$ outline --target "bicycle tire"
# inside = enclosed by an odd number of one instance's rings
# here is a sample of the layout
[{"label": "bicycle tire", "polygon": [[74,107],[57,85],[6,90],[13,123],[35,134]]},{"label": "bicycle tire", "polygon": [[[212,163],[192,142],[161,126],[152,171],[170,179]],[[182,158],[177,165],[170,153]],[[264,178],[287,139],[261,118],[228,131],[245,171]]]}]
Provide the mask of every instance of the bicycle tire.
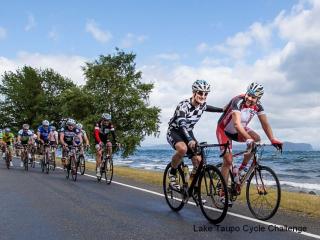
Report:
[{"label": "bicycle tire", "polygon": [[[198,185],[199,189],[198,190],[198,196],[200,208],[204,216],[213,224],[217,224],[223,221],[227,213],[228,209],[228,193],[226,184],[222,175],[219,169],[212,165],[207,165],[200,175]],[[224,198],[220,198],[221,189],[224,193]]]},{"label": "bicycle tire", "polygon": [[[253,216],[260,220],[267,220],[274,216],[278,209],[280,204],[281,198],[281,189],[279,181],[274,171],[270,168],[266,166],[259,165],[255,169],[250,176],[247,183],[246,194],[246,198],[249,209]],[[262,212],[256,210],[253,200],[258,200],[261,198],[262,200],[259,205]],[[274,200],[274,206],[272,206],[268,200],[264,197],[270,195]],[[252,199],[251,194],[257,193],[258,197],[256,199]],[[269,205],[265,209],[261,209],[263,203],[267,203]],[[266,185],[271,183],[275,183],[275,188],[271,186]],[[273,193],[276,197],[272,197]],[[262,214],[264,210],[265,214]],[[257,192],[254,191],[256,188]],[[255,183],[252,181],[256,181]],[[254,185],[256,186],[250,186]],[[271,205],[271,209],[270,206]]]},{"label": "bicycle tire", "polygon": [[45,162],[44,160],[45,166],[46,174],[49,174],[50,166],[50,160],[48,154],[48,153],[45,154],[46,158],[45,156]]},{"label": "bicycle tire", "polygon": [[83,156],[79,156],[78,160],[79,164],[80,171],[81,175],[84,175],[85,171],[85,160]]},{"label": "bicycle tire", "polygon": [[52,166],[52,171],[54,171],[56,167],[55,153],[52,153],[51,155],[51,159],[53,163]]},{"label": "bicycle tire", "polygon": [[113,176],[113,162],[112,157],[110,157],[106,159],[104,171],[105,176],[105,180],[107,184],[111,184]]},{"label": "bicycle tire", "polygon": [[10,169],[10,162],[9,155],[6,151],[5,156],[6,165],[7,169]]},{"label": "bicycle tire", "polygon": [[41,169],[43,173],[45,169],[44,159],[42,157],[41,162]]},{"label": "bicycle tire", "polygon": [[65,165],[66,171],[66,179],[69,179],[70,174],[71,164],[69,163]]},{"label": "bicycle tire", "polygon": [[70,159],[71,169],[71,173],[73,181],[76,181],[77,179],[77,174],[78,166],[77,162],[73,156],[71,156]]},{"label": "bicycle tire", "polygon": [[28,159],[29,161],[28,157],[28,153],[25,152],[24,155],[24,162],[23,160],[25,171],[28,171]]},{"label": "bicycle tire", "polygon": [[182,193],[185,183],[185,181],[182,169],[181,170],[181,165],[178,167],[177,172],[178,176],[177,177],[177,182],[179,183],[180,187],[180,191],[173,189],[170,186],[170,180],[168,176],[169,173],[171,168],[171,163],[168,163],[164,172],[163,179],[163,190],[166,202],[172,210],[177,212],[181,210],[183,207],[185,203],[183,200],[184,196],[183,191]]}]

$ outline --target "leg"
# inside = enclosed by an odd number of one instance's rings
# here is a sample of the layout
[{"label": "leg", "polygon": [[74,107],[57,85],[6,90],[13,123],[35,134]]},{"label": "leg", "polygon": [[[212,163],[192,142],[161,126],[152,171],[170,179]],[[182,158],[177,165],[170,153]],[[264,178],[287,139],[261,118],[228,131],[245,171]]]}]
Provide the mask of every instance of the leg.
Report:
[{"label": "leg", "polygon": [[[248,163],[251,158],[252,158],[253,154],[251,152],[251,147],[253,146],[249,146],[248,149],[248,150],[244,155],[243,161],[240,167],[239,168],[240,171],[247,166]],[[248,128],[245,130],[248,130],[248,133],[255,142],[259,142],[261,140],[259,135],[254,131]],[[246,140],[241,136],[239,136],[239,142],[243,142]]]},{"label": "leg", "polygon": [[177,169],[183,158],[187,152],[187,145],[183,142],[177,142],[175,145],[176,152],[175,153],[172,158],[171,165],[173,169]]}]

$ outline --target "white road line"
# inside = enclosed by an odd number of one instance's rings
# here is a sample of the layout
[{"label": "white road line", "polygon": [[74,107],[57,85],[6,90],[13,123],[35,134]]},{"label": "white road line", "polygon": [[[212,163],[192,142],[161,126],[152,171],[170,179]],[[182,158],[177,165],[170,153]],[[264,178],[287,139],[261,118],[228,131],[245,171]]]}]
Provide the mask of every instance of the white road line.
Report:
[{"label": "white road line", "polygon": [[[273,224],[275,223],[260,220],[242,215],[230,212],[229,210],[227,213],[227,214],[232,216],[240,218],[251,221],[269,226],[271,225],[278,228],[282,229],[286,229],[287,228],[283,225]],[[144,192],[159,196],[164,197],[164,194],[138,187],[130,185],[115,181],[112,181],[112,183],[126,187]],[[320,239],[320,235],[318,235],[306,232],[301,232],[294,230],[290,229],[286,230],[288,231],[299,234],[317,239]],[[83,175],[92,178],[96,178],[96,176],[87,174],[85,174]],[[196,204],[192,202],[188,202],[188,204],[193,205],[195,206]],[[57,168],[62,169],[61,167],[57,167]],[[102,178],[102,180],[104,180],[105,181],[106,180]]]}]

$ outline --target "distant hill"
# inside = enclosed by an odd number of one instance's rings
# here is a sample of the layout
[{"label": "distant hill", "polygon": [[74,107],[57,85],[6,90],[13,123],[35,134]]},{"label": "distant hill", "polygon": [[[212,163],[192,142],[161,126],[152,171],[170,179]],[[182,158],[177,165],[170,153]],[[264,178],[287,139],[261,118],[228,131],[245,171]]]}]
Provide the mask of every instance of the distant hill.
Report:
[{"label": "distant hill", "polygon": [[[312,144],[304,143],[298,143],[288,142],[284,142],[284,151],[312,151],[313,149],[311,145]],[[143,149],[171,149],[171,146],[168,144],[161,144],[157,145],[152,145],[140,147]],[[244,150],[245,148],[245,144],[234,144],[233,142],[233,149],[236,150]]]}]

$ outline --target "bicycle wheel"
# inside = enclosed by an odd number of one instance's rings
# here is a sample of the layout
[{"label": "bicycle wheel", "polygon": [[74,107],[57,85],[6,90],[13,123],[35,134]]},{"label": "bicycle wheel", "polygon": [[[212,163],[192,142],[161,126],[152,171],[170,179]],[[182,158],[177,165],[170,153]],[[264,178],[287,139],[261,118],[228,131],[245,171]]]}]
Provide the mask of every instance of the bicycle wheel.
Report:
[{"label": "bicycle wheel", "polygon": [[113,161],[111,157],[107,158],[106,160],[104,172],[106,183],[109,184],[111,183],[113,176]]},{"label": "bicycle wheel", "polygon": [[56,167],[55,155],[54,151],[51,155],[52,165],[52,171],[54,171]]},{"label": "bicycle wheel", "polygon": [[266,166],[257,166],[250,176],[248,180],[246,191],[246,196],[247,202],[249,209],[254,216],[258,219],[263,220],[267,220],[274,216],[277,211],[278,210],[281,198],[281,190],[279,181],[274,171],[270,168]]},{"label": "bicycle wheel", "polygon": [[45,162],[44,160],[45,166],[46,174],[49,174],[50,166],[50,162],[49,155],[47,152],[45,155]]},{"label": "bicycle wheel", "polygon": [[163,179],[163,190],[166,201],[170,208],[175,211],[179,211],[183,208],[184,204],[185,204],[183,200],[184,196],[183,191],[185,183],[183,172],[180,166],[178,167],[177,176],[177,182],[180,186],[180,190],[176,189],[173,189],[170,185],[169,173],[171,169],[171,163],[169,163],[166,168],[164,172]]},{"label": "bicycle wheel", "polygon": [[28,171],[28,153],[25,152],[24,155],[24,162],[23,160],[25,171]]},{"label": "bicycle wheel", "polygon": [[78,165],[76,159],[72,156],[70,157],[71,167],[71,172],[73,181],[76,181],[77,179],[77,175]]},{"label": "bicycle wheel", "polygon": [[10,167],[10,160],[9,155],[6,151],[5,156],[5,160],[7,169],[11,168]]},{"label": "bicycle wheel", "polygon": [[45,164],[44,160],[45,162],[44,158],[45,157],[43,157],[40,162],[41,166],[41,169],[43,173],[45,169]]},{"label": "bicycle wheel", "polygon": [[79,166],[81,175],[84,175],[85,171],[85,160],[83,156],[79,156],[78,163],[79,161]]},{"label": "bicycle wheel", "polygon": [[[223,221],[226,215],[228,208],[228,198],[227,187],[221,173],[217,167],[211,165],[207,165],[200,175],[199,182],[198,196],[200,208],[204,216],[212,223],[217,224]],[[224,198],[220,197],[222,190],[224,193]]]}]

